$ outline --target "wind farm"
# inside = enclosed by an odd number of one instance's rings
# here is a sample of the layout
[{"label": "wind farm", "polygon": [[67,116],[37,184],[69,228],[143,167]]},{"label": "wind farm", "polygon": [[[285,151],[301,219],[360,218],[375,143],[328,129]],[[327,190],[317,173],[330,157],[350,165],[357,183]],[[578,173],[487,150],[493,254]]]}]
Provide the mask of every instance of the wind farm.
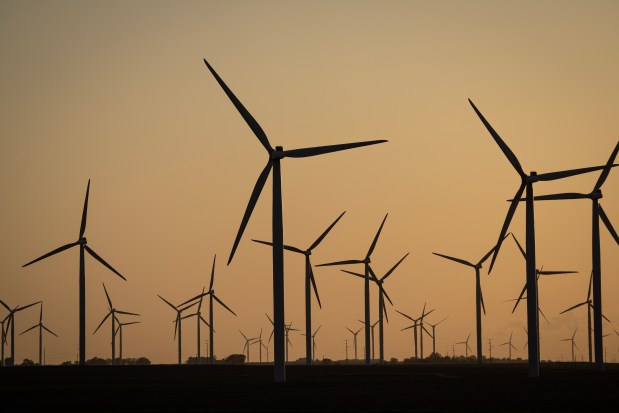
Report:
[{"label": "wind farm", "polygon": [[619,409],[614,390],[619,383],[619,290],[616,218],[619,214],[617,109],[619,6],[606,0],[531,3],[386,1],[209,2],[19,2],[9,0],[0,4],[1,91],[0,202],[0,375],[3,409],[59,411],[592,411]]}]

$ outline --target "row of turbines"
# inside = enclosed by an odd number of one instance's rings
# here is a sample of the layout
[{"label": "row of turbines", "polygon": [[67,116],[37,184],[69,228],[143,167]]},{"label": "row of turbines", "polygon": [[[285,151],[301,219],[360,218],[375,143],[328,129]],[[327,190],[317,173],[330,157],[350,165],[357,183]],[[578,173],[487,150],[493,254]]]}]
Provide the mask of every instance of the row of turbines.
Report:
[{"label": "row of turbines", "polygon": [[[479,261],[474,263],[442,254],[435,255],[475,268],[476,278],[477,359],[481,362],[481,311],[485,310],[481,290],[481,269],[484,262],[492,255],[488,273],[491,273],[503,242],[507,237],[511,221],[520,202],[526,202],[526,237],[525,248],[520,247],[526,262],[527,321],[529,376],[539,377],[539,303],[537,283],[543,272],[536,267],[534,201],[588,199],[592,200],[592,269],[591,284],[592,298],[588,297],[588,308],[593,311],[594,357],[596,366],[603,370],[603,353],[600,238],[599,221],[603,222],[615,240],[619,245],[619,237],[599,202],[602,197],[601,188],[613,167],[619,147],[619,142],[605,165],[539,174],[535,172],[526,173],[515,155],[470,99],[470,104],[492,137],[518,174],[522,183],[509,203],[509,208],[496,245]],[[311,314],[311,293],[312,289],[321,307],[310,258],[311,253],[344,214],[340,215],[308,249],[302,249],[285,244],[283,237],[281,173],[281,160],[287,158],[303,158],[384,143],[388,140],[378,140],[287,150],[280,146],[273,148],[264,130],[205,59],[206,66],[266,151],[268,157],[266,165],[258,177],[239,227],[227,264],[231,263],[265,184],[272,170],[272,241],[253,240],[271,248],[273,263],[273,329],[274,381],[285,382],[285,360],[288,328],[284,320],[284,250],[305,255],[306,352],[307,363],[311,362],[312,337]],[[370,281],[374,282],[379,288],[378,316],[380,360],[384,360],[383,345],[383,319],[386,315],[385,299],[393,304],[382,284],[409,254],[405,255],[379,279],[371,267],[372,255],[387,217],[386,214],[365,255],[360,258],[320,264],[316,267],[328,266],[363,265],[363,272],[345,271],[364,280],[364,318],[365,364],[371,364],[370,346],[372,325],[370,321]],[[85,236],[90,181],[89,180],[80,229],[77,241],[62,246],[24,265],[25,267],[70,248],[79,246],[79,340],[79,365],[85,364],[85,253],[89,255],[120,277],[127,280],[88,245]],[[204,323],[209,326],[210,344],[209,358],[213,360],[213,299],[234,314],[214,293],[213,286],[215,262],[214,258],[210,289],[177,306],[161,297],[176,313],[175,332],[179,333],[179,349],[181,322],[184,318],[195,317],[197,324]],[[602,171],[591,193],[566,193],[534,196],[534,184],[541,181],[553,181],[596,171]],[[202,300],[209,295],[209,323],[201,316]],[[121,323],[115,316],[115,311],[108,296],[111,311],[102,322],[111,316],[113,333]],[[182,313],[195,307],[197,312],[186,315]],[[416,325],[420,320],[406,315]],[[516,304],[524,298],[522,293]],[[421,321],[427,315],[422,312]]]}]

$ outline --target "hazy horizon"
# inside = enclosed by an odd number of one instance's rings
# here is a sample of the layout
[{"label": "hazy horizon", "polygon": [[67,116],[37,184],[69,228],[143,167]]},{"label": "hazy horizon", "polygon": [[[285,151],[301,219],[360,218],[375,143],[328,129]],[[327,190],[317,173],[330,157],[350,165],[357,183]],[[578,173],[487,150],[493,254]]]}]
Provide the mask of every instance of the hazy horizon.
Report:
[{"label": "hazy horizon", "polygon": [[[124,330],[123,357],[147,356],[153,363],[175,363],[177,347],[173,337],[174,313],[156,294],[178,304],[198,294],[209,281],[212,259],[217,254],[215,291],[238,317],[215,305],[215,354],[219,359],[242,350],[244,341],[238,331],[269,336],[272,307],[271,250],[250,240],[271,238],[271,181],[267,183],[230,267],[226,263],[252,188],[268,157],[203,63],[205,57],[262,126],[272,143],[288,149],[384,138],[389,143],[308,159],[282,160],[284,243],[306,249],[342,211],[345,215],[312,255],[313,264],[363,257],[385,213],[390,213],[372,259],[375,272],[382,274],[409,251],[410,255],[384,285],[393,301],[385,331],[385,358],[411,358],[413,346],[409,323],[394,310],[419,315],[425,302],[436,311],[426,320],[431,323],[450,317],[437,328],[437,351],[444,355],[469,334],[475,352],[474,271],[432,255],[432,251],[477,262],[496,242],[511,198],[518,188],[518,176],[467,102],[470,97],[519,158],[525,171],[545,172],[605,164],[618,139],[619,3],[566,1],[524,2],[459,1],[165,2],[1,1],[0,6],[0,194],[0,298],[11,306],[44,300],[44,323],[61,337],[44,336],[48,365],[75,359],[78,343],[78,253],[76,248],[22,269],[22,264],[77,238],[87,181],[92,179],[86,235],[89,245],[128,279],[127,283],[86,256],[87,357],[110,357],[110,326],[91,334],[107,312],[103,281],[117,309],[140,313],[141,323]],[[571,354],[569,343],[561,342],[577,329],[578,358],[587,356],[585,308],[559,316],[563,310],[586,299],[591,263],[591,208],[589,200],[536,203],[537,266],[549,270],[574,270],[580,273],[539,280],[539,302],[551,325],[540,318],[541,358],[558,360]],[[488,338],[503,344],[514,331],[515,357],[525,358],[525,302],[512,314],[513,302],[525,283],[525,263],[512,240],[506,240],[490,277],[482,269],[482,289],[488,315],[482,319],[484,356],[488,357]],[[313,300],[313,328],[323,325],[316,339],[318,358],[343,359],[347,327],[362,327],[364,282],[333,267],[314,268],[323,309]],[[603,312],[614,324],[604,323],[609,362],[619,351],[619,303],[613,299],[619,288],[619,247],[601,225]],[[302,256],[285,253],[286,321],[304,330],[304,272]],[[536,184],[536,194],[591,191],[599,173],[557,182]],[[612,171],[603,188],[602,204],[615,228],[619,229],[618,171]],[[38,358],[37,334],[16,336],[16,362]],[[183,323],[183,360],[197,352],[194,320]],[[38,310],[28,309],[16,316],[16,335],[38,322]],[[524,246],[524,206],[520,206],[510,228]],[[290,361],[305,356],[304,336],[293,334]],[[371,320],[377,320],[377,289],[371,284]],[[493,348],[493,357],[506,357],[507,348]],[[425,339],[424,354],[430,354],[431,339]]]}]

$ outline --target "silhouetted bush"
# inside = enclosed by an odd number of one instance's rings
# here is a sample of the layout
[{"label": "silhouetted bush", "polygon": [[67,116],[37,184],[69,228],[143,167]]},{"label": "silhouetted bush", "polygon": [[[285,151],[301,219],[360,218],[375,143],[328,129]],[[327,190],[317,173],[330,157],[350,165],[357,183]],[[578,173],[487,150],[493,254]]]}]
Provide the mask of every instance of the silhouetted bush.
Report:
[{"label": "silhouetted bush", "polygon": [[244,364],[246,356],[243,354],[232,354],[230,355],[224,359],[224,362],[230,364]]},{"label": "silhouetted bush", "polygon": [[111,360],[99,358],[100,357],[93,357],[93,358],[86,361],[86,365],[91,365],[95,366],[98,365],[109,365],[111,364]]},{"label": "silhouetted bush", "polygon": [[39,363],[33,363],[35,362],[29,359],[24,359],[22,363],[21,362],[21,366],[34,366],[38,364]]},{"label": "silhouetted bush", "polygon": [[186,364],[190,365],[201,364],[201,365],[208,364],[208,358],[204,357],[198,357],[200,358],[194,357],[188,357],[188,358],[185,363]]}]

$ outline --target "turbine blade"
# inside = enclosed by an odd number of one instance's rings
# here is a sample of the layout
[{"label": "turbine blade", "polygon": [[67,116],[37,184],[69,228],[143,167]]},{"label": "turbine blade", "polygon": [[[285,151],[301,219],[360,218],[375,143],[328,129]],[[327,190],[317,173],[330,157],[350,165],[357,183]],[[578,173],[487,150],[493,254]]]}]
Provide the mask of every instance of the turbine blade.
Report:
[{"label": "turbine blade", "polygon": [[85,250],[94,258],[100,262],[102,264],[121,278],[126,281],[126,278],[122,275],[109,264],[99,256],[96,252],[86,245],[87,246],[84,246]]},{"label": "turbine blade", "polygon": [[237,314],[232,310],[215,295],[213,293],[213,298],[221,305],[230,312],[234,315],[237,316]]},{"label": "turbine blade", "polygon": [[414,322],[416,322],[416,320],[408,315],[405,314],[401,312],[396,309],[395,311],[402,315],[403,316]]},{"label": "turbine blade", "polygon": [[108,315],[106,315],[98,326],[93,333],[93,335],[97,332],[99,328],[100,328],[109,317],[112,313],[111,311],[106,314]]},{"label": "turbine blade", "polygon": [[[306,253],[298,248],[292,246],[284,245],[283,247],[284,249],[302,254],[304,254]],[[271,242],[264,241],[252,239],[254,242],[270,246],[274,246],[275,245]]]},{"label": "turbine blade", "polygon": [[70,248],[79,244],[79,242],[75,242],[73,243],[67,244],[56,249],[50,252],[45,254],[38,258],[31,261],[26,264],[23,265],[22,268],[30,265],[34,263],[39,261],[56,254]]},{"label": "turbine blade", "polygon": [[615,147],[602,172],[595,185],[594,190],[599,190],[604,183],[607,178],[609,174],[618,152],[619,152],[619,141]]},{"label": "turbine blade", "polygon": [[608,322],[612,324],[612,322],[603,314],[602,313],[602,317]]},{"label": "turbine blade", "polygon": [[382,143],[387,142],[387,140],[374,140],[370,141],[367,141],[351,143],[331,145],[308,148],[295,149],[291,150],[286,150],[282,152],[285,157],[299,158],[308,157],[330,153],[345,150]]},{"label": "turbine blade", "polygon": [[365,277],[365,275],[358,273],[342,269],[341,270],[341,271],[347,273],[364,279]]},{"label": "turbine blade", "polygon": [[543,317],[547,323],[548,324],[550,324],[549,321],[543,312],[539,307],[538,309],[540,313]]},{"label": "turbine blade", "polygon": [[[547,181],[556,180],[578,175],[592,172],[600,170],[605,168],[605,166],[596,166],[594,167],[580,168],[574,169],[555,172],[547,173],[540,174],[537,176],[540,181]],[[617,166],[613,165],[612,167]]]},{"label": "turbine blade", "polygon": [[411,326],[406,327],[400,330],[400,331],[404,331],[415,327],[415,325],[411,325]]},{"label": "turbine blade", "polygon": [[87,217],[88,201],[89,197],[90,179],[88,181],[86,194],[84,204],[82,216],[81,221],[80,230],[78,239],[80,239],[83,237],[86,227]]},{"label": "turbine blade", "polygon": [[382,278],[381,281],[383,281],[391,275],[394,271],[410,253],[408,253],[402,257]]},{"label": "turbine blade", "polygon": [[109,295],[107,291],[104,283],[102,283],[103,285],[104,290],[109,306],[109,310],[111,310],[113,309],[113,305]]},{"label": "turbine blade", "polygon": [[174,340],[176,339],[177,329],[178,331],[181,320],[180,322],[180,313],[177,313],[177,316],[174,322],[175,322],[174,336]]},{"label": "turbine blade", "polygon": [[35,325],[29,328],[21,333],[20,332],[20,336],[26,333],[27,332],[32,330],[40,326],[39,325],[38,323],[37,325]]},{"label": "turbine blade", "polygon": [[4,301],[0,300],[0,304],[5,307],[6,310],[10,312],[12,311],[11,309]]},{"label": "turbine blade", "polygon": [[[509,207],[508,212],[501,231],[491,262],[488,274],[491,272],[500,249],[502,243],[506,236],[507,231],[511,222],[519,203],[517,202],[512,202]],[[523,182],[520,186],[513,199],[518,199],[521,197],[524,190],[527,185]]]},{"label": "turbine blade", "polygon": [[609,219],[600,204],[598,204],[599,214],[602,220],[610,233],[618,245],[619,245],[619,236],[613,227]]},{"label": "turbine blade", "polygon": [[486,315],[486,311],[484,302],[483,295],[481,288],[480,289],[480,298],[481,304],[483,311],[484,315]]},{"label": "turbine blade", "polygon": [[576,193],[560,193],[558,194],[552,194],[546,195],[534,196],[534,200],[538,201],[539,200],[562,200],[585,199],[590,197],[586,194]]},{"label": "turbine blade", "polygon": [[[198,313],[201,311],[202,301],[203,303],[203,298],[205,296],[202,296],[202,297],[200,297],[197,311]],[[205,291],[205,287],[203,287],[202,293],[203,295]],[[212,287],[211,290],[212,292]]]},{"label": "turbine blade", "polygon": [[337,223],[343,216],[346,212],[347,211],[345,211],[340,214],[330,226],[320,235],[308,249],[308,251],[311,251],[319,245],[326,236]]},{"label": "turbine blade", "polygon": [[214,282],[215,274],[216,259],[216,255],[214,255],[214,259],[213,260],[211,276],[209,288],[209,291],[212,291]]},{"label": "turbine blade", "polygon": [[[211,291],[207,291],[209,292],[204,292],[178,305],[180,307],[193,301],[195,301],[204,297],[211,294]],[[171,303],[170,305],[172,305]]]},{"label": "turbine blade", "polygon": [[162,296],[158,295],[158,297],[166,303],[176,311],[177,311],[177,310],[176,306],[175,306],[168,301],[164,298]]},{"label": "turbine blade", "polygon": [[366,256],[366,258],[369,258],[374,250],[381,232],[388,215],[389,214],[386,214],[375,236]]},{"label": "turbine blade", "polygon": [[541,275],[554,275],[567,274],[571,274],[578,273],[578,271],[539,271],[538,274]]},{"label": "turbine blade", "polygon": [[40,310],[40,315],[39,324],[42,324],[42,314],[43,304],[41,301]]},{"label": "turbine blade", "polygon": [[186,306],[176,310],[180,313],[181,313],[194,306],[198,304],[197,300],[196,302],[195,302],[191,304]]},{"label": "turbine blade", "polygon": [[587,297],[587,303],[591,298],[592,284],[592,280],[593,272],[592,270],[591,273],[589,285]]},{"label": "turbine blade", "polygon": [[512,311],[512,315],[514,313],[520,301],[523,297],[525,292],[526,292],[527,288],[526,282],[525,285],[519,296],[516,301],[516,302]]},{"label": "turbine blade", "polygon": [[57,337],[59,337],[59,336],[49,329],[44,325],[42,325],[43,330],[44,329],[51,334]]},{"label": "turbine blade", "polygon": [[[383,308],[383,313],[385,317],[387,323],[389,322],[388,317],[387,309],[384,299],[382,304]],[[386,293],[385,294],[386,296]]]},{"label": "turbine blade", "polygon": [[273,150],[264,131],[258,123],[249,112],[237,98],[220,77],[205,58],[204,61],[209,70],[215,78],[228,97],[236,108],[255,135],[269,153],[273,152]]},{"label": "turbine blade", "polygon": [[229,265],[233,258],[236,250],[249,220],[270,172],[272,166],[272,162],[270,159],[267,164],[260,174],[251,194],[250,198],[243,217],[235,240],[229,257],[228,264]]},{"label": "turbine blade", "polygon": [[129,312],[117,310],[114,311],[119,314],[129,315],[140,316],[140,314]]},{"label": "turbine blade", "polygon": [[274,326],[274,322],[272,320],[269,316],[269,315],[265,313],[266,316],[272,325]]},{"label": "turbine blade", "polygon": [[309,272],[309,275],[316,298],[320,308],[322,308],[320,298],[318,292],[316,283],[312,267],[311,262],[308,261],[307,268]]},{"label": "turbine blade", "polygon": [[511,234],[519,249],[524,259],[526,260],[526,254],[525,250],[524,250],[519,242],[513,233]]},{"label": "turbine blade", "polygon": [[433,254],[459,263],[472,267],[475,265],[465,260],[460,259],[458,258],[452,257],[438,253],[433,252]]},{"label": "turbine blade", "polygon": [[[469,102],[482,122],[502,151],[517,172],[523,179],[526,175],[516,156],[502,139],[477,108],[473,102],[469,98]],[[520,197],[515,197],[516,200]]]},{"label": "turbine blade", "polygon": [[316,265],[317,267],[328,266],[345,265],[356,264],[364,264],[364,260],[346,260],[344,261],[340,261],[327,263],[321,264]]},{"label": "turbine blade", "polygon": [[25,306],[19,306],[13,310],[13,313],[21,311],[37,304],[40,304],[41,302],[42,301],[38,301],[33,303],[32,303]]},{"label": "turbine blade", "polygon": [[[480,266],[486,261],[495,250],[496,249],[496,245],[495,245],[478,263]],[[503,240],[508,236],[511,234],[506,234]]]}]

